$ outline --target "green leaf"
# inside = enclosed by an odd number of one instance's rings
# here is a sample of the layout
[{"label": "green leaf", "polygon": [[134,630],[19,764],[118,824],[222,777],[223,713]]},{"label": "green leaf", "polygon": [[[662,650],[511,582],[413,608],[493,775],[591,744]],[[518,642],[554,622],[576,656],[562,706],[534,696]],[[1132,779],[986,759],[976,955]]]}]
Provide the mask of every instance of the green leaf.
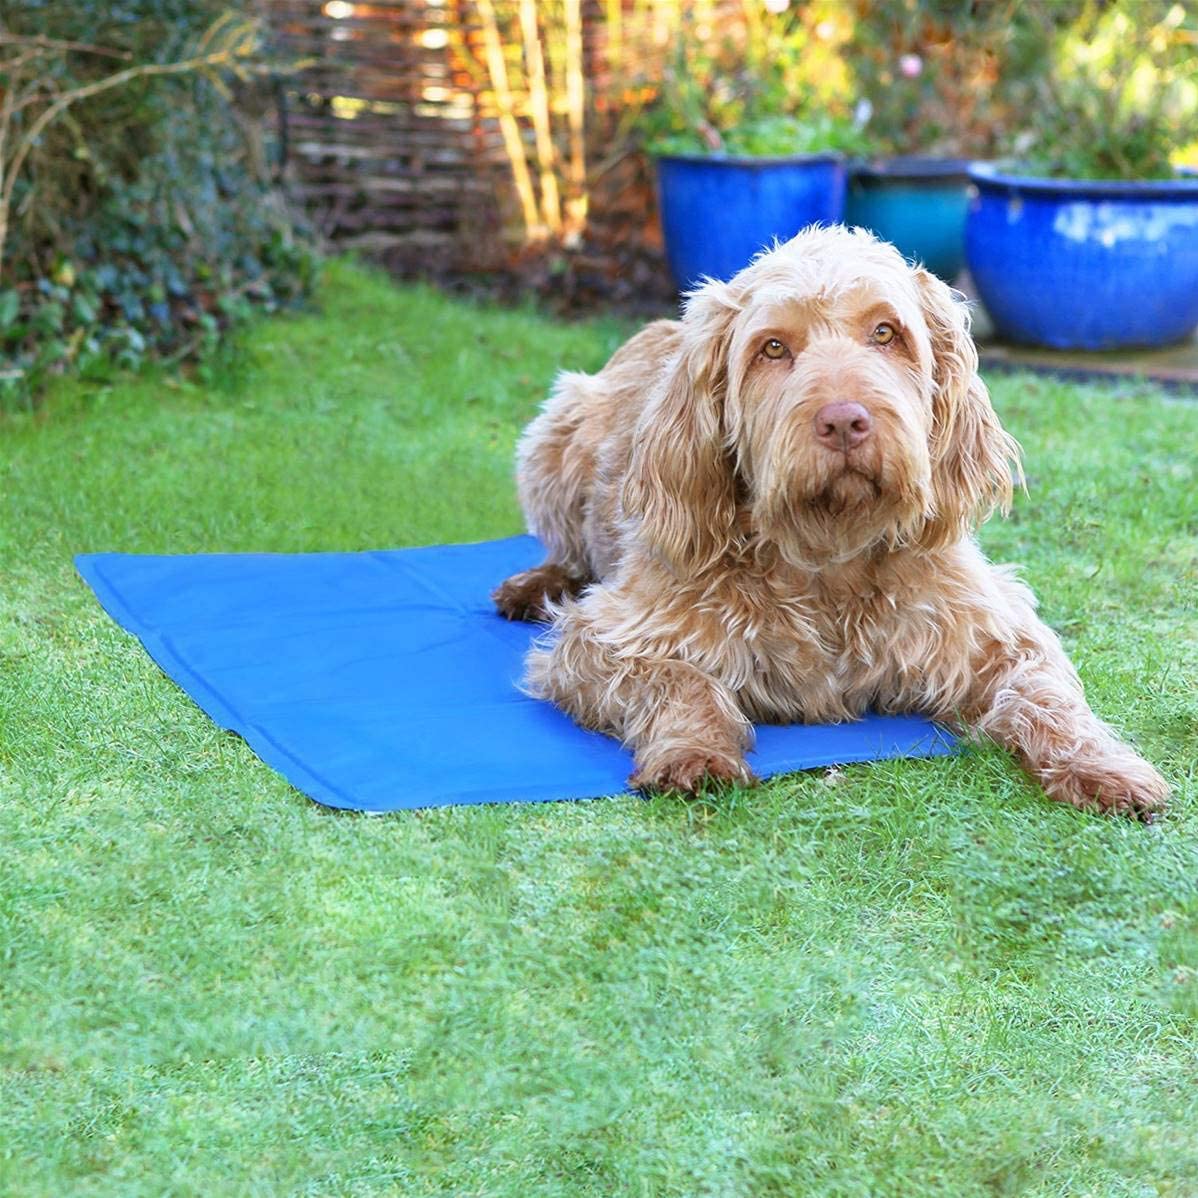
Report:
[{"label": "green leaf", "polygon": [[11,289],[0,292],[0,328],[5,328],[12,324],[18,316],[20,311],[20,293]]},{"label": "green leaf", "polygon": [[73,297],[72,306],[75,317],[81,324],[86,325],[92,324],[97,319],[98,307],[95,298],[82,293],[78,293]]},{"label": "green leaf", "polygon": [[59,332],[63,327],[64,310],[63,305],[59,302],[53,300],[43,303],[34,313],[30,322],[30,327],[38,333],[47,335]]}]

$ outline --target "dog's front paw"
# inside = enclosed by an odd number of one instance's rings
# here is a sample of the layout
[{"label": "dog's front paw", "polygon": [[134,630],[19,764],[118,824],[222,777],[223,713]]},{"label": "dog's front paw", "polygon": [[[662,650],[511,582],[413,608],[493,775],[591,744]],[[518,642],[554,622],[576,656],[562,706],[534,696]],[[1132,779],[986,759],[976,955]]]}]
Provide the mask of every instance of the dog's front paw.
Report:
[{"label": "dog's front paw", "polygon": [[586,585],[585,581],[572,576],[562,567],[549,563],[512,575],[493,591],[491,597],[501,615],[512,621],[546,622],[550,619],[550,606],[565,598],[577,596]]},{"label": "dog's front paw", "polygon": [[1117,814],[1149,823],[1165,809],[1170,795],[1170,786],[1154,767],[1133,753],[1128,751],[1074,765],[1045,780],[1046,791],[1054,798],[1084,809],[1097,809],[1108,814]]},{"label": "dog's front paw", "polygon": [[692,795],[697,793],[706,785],[754,785],[757,780],[742,758],[699,749],[668,752],[638,761],[638,767],[629,780],[630,787],[651,792],[665,792]]}]

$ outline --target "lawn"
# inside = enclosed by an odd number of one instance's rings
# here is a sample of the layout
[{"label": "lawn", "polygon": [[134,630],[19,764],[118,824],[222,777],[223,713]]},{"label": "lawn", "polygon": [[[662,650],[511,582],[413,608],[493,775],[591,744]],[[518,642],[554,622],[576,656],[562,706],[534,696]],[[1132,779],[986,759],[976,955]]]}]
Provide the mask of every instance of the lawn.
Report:
[{"label": "lawn", "polygon": [[997,409],[1026,449],[1030,494],[982,534],[991,555],[1019,562],[1082,671],[1093,704],[1162,767],[1177,789],[1170,817],[1150,828],[1050,805],[998,750],[797,775],[699,803],[666,798],[443,809],[370,819],[320,810],[208,721],[103,614],[71,568],[76,551],[342,550],[497,537],[520,529],[510,469],[512,445],[557,367],[597,368],[627,330],[609,322],[564,327],[528,312],[476,307],[334,263],[317,313],[262,322],[203,384],[156,377],[60,386],[38,413],[0,419],[0,1186],[4,1195],[924,1195],[1198,1195],[1198,405],[1141,385],[1079,386],[1023,375],[992,379]]}]

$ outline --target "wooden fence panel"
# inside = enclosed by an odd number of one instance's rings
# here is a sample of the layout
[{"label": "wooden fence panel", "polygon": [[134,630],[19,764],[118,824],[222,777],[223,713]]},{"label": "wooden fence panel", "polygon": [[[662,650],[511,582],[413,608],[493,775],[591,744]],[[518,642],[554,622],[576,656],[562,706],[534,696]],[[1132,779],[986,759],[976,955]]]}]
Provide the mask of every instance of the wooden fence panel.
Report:
[{"label": "wooden fence panel", "polygon": [[[530,235],[513,184],[511,142],[505,147],[500,118],[505,102],[516,122],[518,148],[523,146],[529,187],[544,179],[545,140],[535,141],[533,96],[521,38],[518,0],[408,0],[260,0],[278,54],[308,64],[287,82],[281,133],[286,145],[290,185],[322,234],[338,247],[366,249],[405,273],[444,273],[501,267]],[[644,96],[628,82],[653,78],[668,51],[679,17],[679,0],[575,0],[581,23],[581,67],[586,80],[585,143],[592,221],[649,228],[652,190],[642,165],[630,168],[612,156],[613,137],[631,95]],[[545,69],[559,84],[547,107],[541,94],[542,135],[546,110],[555,129],[557,166],[578,155],[564,140],[570,117],[562,86],[566,0],[537,0],[537,24],[546,40]],[[485,22],[488,11],[502,37],[502,65],[511,91],[505,99],[488,69]],[[634,199],[620,193],[631,186],[638,192]]]}]

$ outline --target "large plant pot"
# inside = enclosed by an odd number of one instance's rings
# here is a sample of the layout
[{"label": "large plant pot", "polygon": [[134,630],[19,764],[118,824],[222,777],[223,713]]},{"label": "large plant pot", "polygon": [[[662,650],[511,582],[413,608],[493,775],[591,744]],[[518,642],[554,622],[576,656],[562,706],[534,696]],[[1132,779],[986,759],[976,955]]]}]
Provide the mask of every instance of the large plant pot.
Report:
[{"label": "large plant pot", "polygon": [[967,261],[977,292],[1000,335],[1012,341],[1063,349],[1103,350],[1164,345],[1186,338],[1198,327],[1198,180],[1127,182],[1049,180],[1006,174],[993,167],[977,165],[969,173],[976,190],[966,226]]},{"label": "large plant pot", "polygon": [[904,157],[856,164],[850,172],[843,223],[864,227],[897,246],[904,256],[922,263],[932,272],[949,282],[961,272],[965,258],[964,234],[969,202],[969,161],[938,158]]},{"label": "large plant pot", "polygon": [[659,207],[669,266],[679,291],[696,286],[705,277],[728,279],[749,263],[753,256],[779,239],[786,240],[813,222],[837,223],[843,216],[845,168],[840,156],[829,154],[780,158],[733,158],[706,156],[662,156],[657,159]]}]

